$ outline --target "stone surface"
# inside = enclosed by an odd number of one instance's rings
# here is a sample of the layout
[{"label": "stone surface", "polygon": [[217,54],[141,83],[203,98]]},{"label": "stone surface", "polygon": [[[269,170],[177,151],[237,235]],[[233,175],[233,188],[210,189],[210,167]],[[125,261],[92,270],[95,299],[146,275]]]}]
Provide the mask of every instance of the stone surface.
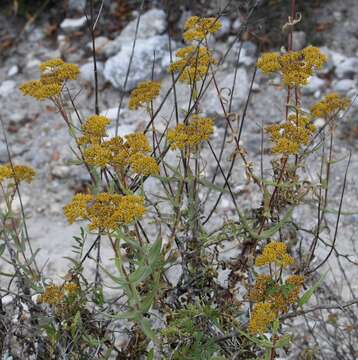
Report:
[{"label": "stone surface", "polygon": [[19,67],[17,65],[13,65],[8,71],[7,75],[9,76],[7,77],[11,77],[17,75],[19,71]]},{"label": "stone surface", "polygon": [[335,71],[338,78],[353,78],[356,73],[357,75],[358,71],[358,58],[354,57],[348,57],[350,58],[346,58],[342,61],[336,65],[336,69]]},{"label": "stone surface", "polygon": [[[87,82],[93,82],[94,80],[94,69],[93,62],[90,62],[80,66],[80,73],[79,78]],[[97,67],[97,73],[100,81],[103,76],[104,64],[101,62],[97,61],[96,63]]]},{"label": "stone surface", "polygon": [[[158,76],[163,73],[163,62],[168,54],[168,41],[166,35],[158,35],[147,39],[138,39],[136,45],[131,67],[130,75],[127,82],[126,89],[127,91],[133,89],[138,83],[138,82],[151,79],[153,58],[155,53],[156,62],[155,71],[155,75]],[[123,89],[131,54],[132,48],[131,44],[126,44],[117,55],[108,59],[105,64],[104,73],[106,80],[110,81],[114,87]]]},{"label": "stone surface", "polygon": [[307,95],[314,94],[315,92],[323,89],[325,85],[325,81],[316,76],[312,76],[309,81],[309,84],[303,87],[302,88],[302,94]]},{"label": "stone surface", "polygon": [[303,49],[306,45],[307,40],[306,39],[306,33],[303,31],[293,31],[292,36],[292,49],[295,51]]},{"label": "stone surface", "polygon": [[342,79],[344,80],[339,80],[333,83],[332,85],[332,89],[335,91],[343,93],[347,93],[347,92],[355,87],[355,83],[353,80],[349,79]]},{"label": "stone surface", "polygon": [[0,97],[6,97],[10,95],[14,90],[16,86],[16,82],[12,80],[7,80],[3,82],[2,82],[0,86]]},{"label": "stone surface", "polygon": [[[139,26],[138,28],[137,39],[147,39],[161,34],[165,31],[166,27],[166,13],[162,10],[156,9],[152,9],[141,15]],[[103,48],[103,53],[108,57],[117,53],[123,46],[126,47],[131,46],[134,40],[137,23],[137,19],[135,19],[130,22],[127,25],[122,31],[119,36],[112,41],[108,42]]]},{"label": "stone surface", "polygon": [[87,20],[85,16],[82,16],[84,17],[73,19],[64,19],[60,25],[61,29],[65,32],[68,33],[80,30],[81,29],[86,25]]},{"label": "stone surface", "polygon": [[85,10],[86,6],[86,0],[68,0],[68,6],[69,10],[75,11],[82,12]]}]

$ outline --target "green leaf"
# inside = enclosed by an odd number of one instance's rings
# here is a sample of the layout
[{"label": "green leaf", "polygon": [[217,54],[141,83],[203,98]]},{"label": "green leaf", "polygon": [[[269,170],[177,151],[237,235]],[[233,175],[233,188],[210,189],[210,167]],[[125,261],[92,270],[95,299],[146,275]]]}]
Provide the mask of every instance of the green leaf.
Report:
[{"label": "green leaf", "polygon": [[137,286],[147,278],[149,277],[152,272],[152,268],[148,266],[142,265],[141,266],[137,268],[134,272],[130,274],[129,279],[129,281],[132,285]]},{"label": "green leaf", "polygon": [[71,325],[71,327],[70,329],[72,338],[74,338],[76,334],[78,328],[78,324],[79,324],[81,320],[81,316],[80,311],[77,311],[77,312]]},{"label": "green leaf", "polygon": [[299,306],[302,306],[306,304],[310,299],[316,290],[320,287],[324,280],[328,272],[328,270],[326,273],[322,274],[319,280],[309,289],[305,292],[299,300],[298,303]]},{"label": "green leaf", "polygon": [[283,336],[275,343],[275,347],[278,348],[282,348],[286,346],[290,343],[291,339],[290,335],[287,334]]},{"label": "green leaf", "polygon": [[161,236],[158,236],[156,240],[150,248],[148,255],[148,261],[150,265],[154,264],[159,260],[161,248],[162,246],[162,240]]},{"label": "green leaf", "polygon": [[154,342],[156,342],[156,336],[154,331],[152,330],[151,325],[149,320],[145,318],[141,318],[139,322],[140,326],[144,333],[148,338]]},{"label": "green leaf", "polygon": [[202,178],[200,180],[199,178],[199,183],[204,186],[212,190],[222,193],[229,193],[229,191],[223,187],[220,186],[212,183],[212,182],[206,179]]},{"label": "green leaf", "polygon": [[118,314],[111,316],[114,318],[119,319],[136,320],[143,315],[140,312],[136,311],[132,310],[134,311],[130,311],[119,313]]},{"label": "green leaf", "polygon": [[4,243],[0,245],[0,256],[2,256],[5,250],[5,243]]}]

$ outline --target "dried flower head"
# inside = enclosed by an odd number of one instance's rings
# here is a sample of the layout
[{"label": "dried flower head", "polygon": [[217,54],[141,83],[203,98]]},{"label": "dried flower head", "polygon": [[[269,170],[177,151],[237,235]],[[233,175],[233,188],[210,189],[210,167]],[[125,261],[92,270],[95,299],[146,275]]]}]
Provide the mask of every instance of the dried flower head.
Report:
[{"label": "dried flower head", "polygon": [[0,165],[0,182],[1,182],[7,179],[10,180],[17,180],[15,181],[19,183],[19,182],[24,181],[30,183],[35,175],[36,173],[31,167],[23,165],[14,165],[13,167],[9,164],[5,164],[7,165]]},{"label": "dried flower head", "polygon": [[327,119],[331,118],[337,115],[339,111],[345,110],[349,107],[351,102],[347,97],[343,97],[336,93],[332,93],[325,96],[324,99],[318,102],[311,107],[311,113],[316,117],[321,117]]},{"label": "dried flower head", "polygon": [[195,151],[199,144],[204,141],[207,141],[213,133],[213,126],[214,122],[211,118],[207,118],[201,117],[197,115],[193,115],[189,124],[180,124],[174,129],[169,129],[167,137],[170,144],[171,149],[188,149],[191,151]]},{"label": "dried flower head", "polygon": [[260,334],[265,333],[268,329],[269,325],[277,318],[277,316],[270,303],[257,303],[254,308],[251,315],[249,324],[248,329],[251,334]]},{"label": "dried flower head", "polygon": [[65,283],[63,287],[63,290],[65,294],[70,296],[74,295],[79,291],[80,287],[79,285],[74,282],[67,282],[69,283]]},{"label": "dried flower head", "polygon": [[202,40],[210,33],[214,33],[221,29],[222,24],[217,18],[213,17],[205,18],[201,18],[197,16],[192,16],[187,19],[185,23],[184,28],[185,32],[183,33],[183,37],[185,41],[189,42],[195,40]]},{"label": "dried flower head", "polygon": [[138,85],[131,93],[128,106],[130,110],[135,110],[142,106],[148,106],[160,93],[160,83],[153,81],[142,81]]},{"label": "dried flower head", "polygon": [[50,285],[45,288],[45,289],[44,293],[39,296],[38,301],[40,303],[45,303],[51,305],[57,305],[62,302],[64,298],[64,294],[62,290],[61,286],[55,285]]},{"label": "dried flower head", "polygon": [[77,65],[73,64],[68,64],[60,59],[53,59],[44,62],[39,65],[40,73],[40,79],[27,82],[20,86],[20,89],[24,95],[31,96],[40,101],[49,98],[53,98],[59,96],[62,90],[63,86],[67,80],[76,80],[79,73],[79,69]]},{"label": "dried flower head", "polygon": [[265,246],[261,255],[257,256],[255,264],[257,266],[262,266],[270,264],[275,264],[280,267],[286,268],[287,267],[294,264],[294,260],[287,252],[287,245],[282,242],[271,242]]},{"label": "dried flower head", "polygon": [[179,59],[175,62],[171,63],[168,69],[169,72],[180,72],[179,80],[185,83],[192,84],[199,80],[203,80],[207,74],[209,70],[210,65],[216,64],[216,60],[213,57],[210,51],[205,47],[188,46],[184,48],[179,49],[176,53],[176,55]]}]

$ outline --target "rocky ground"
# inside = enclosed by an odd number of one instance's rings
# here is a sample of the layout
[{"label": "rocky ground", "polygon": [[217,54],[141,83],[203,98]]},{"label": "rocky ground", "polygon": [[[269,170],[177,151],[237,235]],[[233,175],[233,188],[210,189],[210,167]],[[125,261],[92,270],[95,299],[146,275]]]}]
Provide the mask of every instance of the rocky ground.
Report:
[{"label": "rocky ground", "polygon": [[[69,147],[70,139],[64,122],[51,104],[45,101],[38,103],[30,98],[22,96],[18,88],[22,83],[38,76],[37,64],[50,58],[60,57],[69,62],[77,63],[81,68],[80,81],[72,85],[74,91],[81,90],[75,101],[84,116],[94,113],[93,76],[89,37],[86,31],[86,19],[81,12],[81,1],[70,1],[66,15],[55,23],[45,15],[26,27],[19,38],[0,58],[0,114],[6,125],[12,154],[16,162],[29,164],[37,170],[37,177],[31,185],[24,185],[22,190],[30,236],[34,247],[42,248],[37,257],[46,274],[64,275],[68,262],[62,258],[71,254],[72,236],[78,234],[79,226],[66,224],[61,208],[71,199],[73,193],[81,190],[89,180],[84,170],[69,163],[73,157]],[[321,73],[311,79],[311,83],[304,91],[307,106],[327,92],[336,91],[354,99],[357,93],[358,71],[358,3],[354,0],[323,2],[313,15],[319,29],[324,28],[322,49],[329,57],[329,62]],[[107,12],[117,11],[114,5],[103,13],[97,32],[97,45],[101,112],[114,121],[127,69],[138,12],[130,12],[120,20],[120,30],[110,32],[105,28]],[[356,177],[358,170],[358,104],[357,100],[339,125],[334,146],[334,158],[339,161],[333,167],[330,209],[337,209],[348,152],[353,152],[347,189],[343,208],[346,214],[342,219],[337,243],[339,252],[351,255],[358,226],[358,187]],[[155,53],[154,77],[162,81],[162,97],[171,85],[171,79],[165,71],[170,61],[166,31],[168,26],[165,12],[158,8],[147,9],[142,17],[130,77],[125,90],[131,90],[137,82],[151,78],[154,49]],[[278,79],[268,79],[259,74],[256,78],[244,128],[243,143],[251,160],[259,160],[260,148],[260,125],[276,120],[283,113],[284,93],[275,85]],[[232,110],[242,114],[258,51],[256,42],[244,41]],[[218,57],[225,53],[244,19],[237,15],[223,17],[223,28],[212,44]],[[216,131],[214,142],[218,149],[225,125],[220,104],[215,95],[215,88],[210,88],[201,106],[204,113],[216,118]],[[125,134],[143,128],[147,119],[142,111],[131,112],[126,108],[127,96],[120,118],[120,134]],[[238,43],[233,50],[216,76],[223,94],[231,84]],[[0,30],[22,32],[23,21],[15,21],[0,12]],[[308,204],[294,216],[309,227],[312,219],[311,209]],[[294,34],[296,48],[310,44],[312,40],[302,30]],[[174,100],[170,97],[163,108],[161,118],[163,124],[171,118]],[[317,181],[317,162],[313,161],[305,175],[309,181]],[[253,193],[243,193],[241,200],[243,205],[259,201]],[[220,214],[231,213],[230,202],[224,197],[219,208]],[[185,86],[179,85],[177,91],[182,105],[189,94]],[[5,144],[0,140],[0,163],[8,162]],[[234,174],[239,186],[244,184],[243,170],[238,168]],[[228,247],[227,258],[236,256],[235,243]],[[349,277],[358,275],[357,266],[348,266]],[[319,252],[322,258],[329,249],[321,244]],[[104,245],[102,257],[110,259],[110,253]],[[181,45],[178,37],[172,42],[173,49]],[[345,291],[349,291],[339,279],[335,279]],[[334,269],[337,265],[333,257],[330,264]],[[358,291],[358,283],[354,282],[353,289]],[[336,215],[332,215],[330,219],[334,225]],[[353,256],[351,260],[358,262],[358,258]]]}]

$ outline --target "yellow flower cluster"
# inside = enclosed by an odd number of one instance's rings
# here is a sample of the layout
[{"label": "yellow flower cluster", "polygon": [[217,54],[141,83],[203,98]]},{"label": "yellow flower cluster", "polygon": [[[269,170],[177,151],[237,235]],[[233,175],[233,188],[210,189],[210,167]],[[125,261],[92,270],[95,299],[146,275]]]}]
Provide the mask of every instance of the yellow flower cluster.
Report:
[{"label": "yellow flower cluster", "polygon": [[216,64],[216,61],[209,50],[205,47],[201,46],[198,47],[194,46],[190,46],[179,49],[176,53],[176,55],[179,59],[169,65],[168,72],[180,72],[179,80],[185,83],[192,84],[200,80],[204,79],[208,72],[210,64]]},{"label": "yellow flower cluster", "polygon": [[270,303],[257,303],[254,308],[251,315],[249,324],[248,329],[251,334],[261,334],[266,332],[270,324],[276,319],[276,315]]},{"label": "yellow flower cluster", "polygon": [[83,136],[78,139],[78,144],[98,144],[101,142],[102,138],[107,136],[107,126],[110,124],[110,120],[104,116],[94,115],[87,118],[85,123],[81,125],[81,129]]},{"label": "yellow flower cluster", "polygon": [[23,165],[16,165],[12,168],[10,164],[5,164],[7,165],[0,165],[0,182],[2,182],[7,179],[10,180],[12,179],[19,183],[19,182],[24,181],[30,183],[35,175],[36,174],[34,170],[30,167]]},{"label": "yellow flower cluster", "polygon": [[308,145],[310,138],[316,130],[315,126],[311,123],[309,118],[300,114],[296,115],[294,114],[290,114],[286,122],[279,124],[274,124],[266,127],[266,132],[269,133],[274,144],[272,151],[273,153],[290,154],[288,155],[296,154],[299,152],[302,145]]},{"label": "yellow flower cluster", "polygon": [[160,91],[160,83],[153,81],[142,81],[138,85],[131,93],[128,106],[130,110],[135,110],[139,108],[137,107],[143,106],[147,106],[159,95]]},{"label": "yellow flower cluster", "polygon": [[222,24],[218,19],[213,17],[205,18],[201,18],[197,16],[192,16],[187,19],[184,25],[184,30],[183,37],[185,41],[189,42],[195,40],[201,40],[205,38],[209,33],[214,33],[221,29]]},{"label": "yellow flower cluster", "polygon": [[136,195],[128,195],[122,196],[117,194],[101,193],[96,195],[82,194],[76,194],[70,203],[64,207],[64,213],[69,223],[73,223],[77,220],[86,220],[90,221],[89,228],[91,230],[97,229],[110,231],[122,224],[129,224],[142,217],[145,212],[144,203],[144,198]]},{"label": "yellow flower cluster", "polygon": [[269,275],[262,274],[257,276],[255,284],[249,292],[249,297],[250,301],[258,303],[261,302],[265,302],[270,303],[272,307],[276,313],[282,312],[284,313],[288,311],[289,306],[297,302],[300,292],[304,282],[304,277],[300,275],[292,275],[287,278],[284,285],[280,285],[275,282]]},{"label": "yellow flower cluster", "polygon": [[147,154],[152,150],[144,133],[135,133],[127,135],[123,138],[118,136],[106,141],[104,139],[107,135],[107,127],[110,122],[106,117],[94,115],[88,118],[81,128],[83,135],[78,138],[78,143],[86,146],[83,152],[85,162],[89,165],[103,168],[107,166],[112,166],[119,171],[128,166],[136,173],[144,176],[155,175],[159,173],[159,166],[153,158]]},{"label": "yellow flower cluster", "polygon": [[203,141],[207,141],[213,133],[213,127],[214,123],[211,118],[204,118],[197,115],[193,115],[189,124],[178,124],[175,129],[169,129],[168,131],[167,138],[171,148],[174,149],[181,149],[179,150],[187,149],[191,151],[195,150],[198,145]]},{"label": "yellow flower cluster", "polygon": [[38,100],[43,100],[47,98],[52,98],[58,96],[61,92],[65,81],[70,80],[76,80],[79,73],[78,65],[66,63],[60,59],[53,59],[44,62],[39,65],[40,73],[40,79],[27,82],[20,86],[20,89],[24,95],[31,96]]},{"label": "yellow flower cluster", "polygon": [[332,93],[325,96],[324,99],[315,104],[311,108],[311,113],[316,117],[321,117],[327,119],[337,115],[339,111],[345,110],[349,107],[351,102],[347,97],[343,97],[336,93]]},{"label": "yellow flower cluster", "polygon": [[294,264],[294,260],[287,252],[287,245],[282,242],[271,242],[265,246],[261,255],[257,256],[255,264],[257,266],[262,266],[270,264],[274,264],[280,267],[285,268],[289,266]]},{"label": "yellow flower cluster", "polygon": [[309,77],[313,75],[314,70],[320,69],[327,62],[327,57],[316,47],[309,46],[299,51],[293,51],[282,54],[276,52],[266,53],[259,58],[257,62],[257,67],[264,73],[270,73],[277,72],[281,73],[285,85],[290,86],[298,86],[307,85]]}]

